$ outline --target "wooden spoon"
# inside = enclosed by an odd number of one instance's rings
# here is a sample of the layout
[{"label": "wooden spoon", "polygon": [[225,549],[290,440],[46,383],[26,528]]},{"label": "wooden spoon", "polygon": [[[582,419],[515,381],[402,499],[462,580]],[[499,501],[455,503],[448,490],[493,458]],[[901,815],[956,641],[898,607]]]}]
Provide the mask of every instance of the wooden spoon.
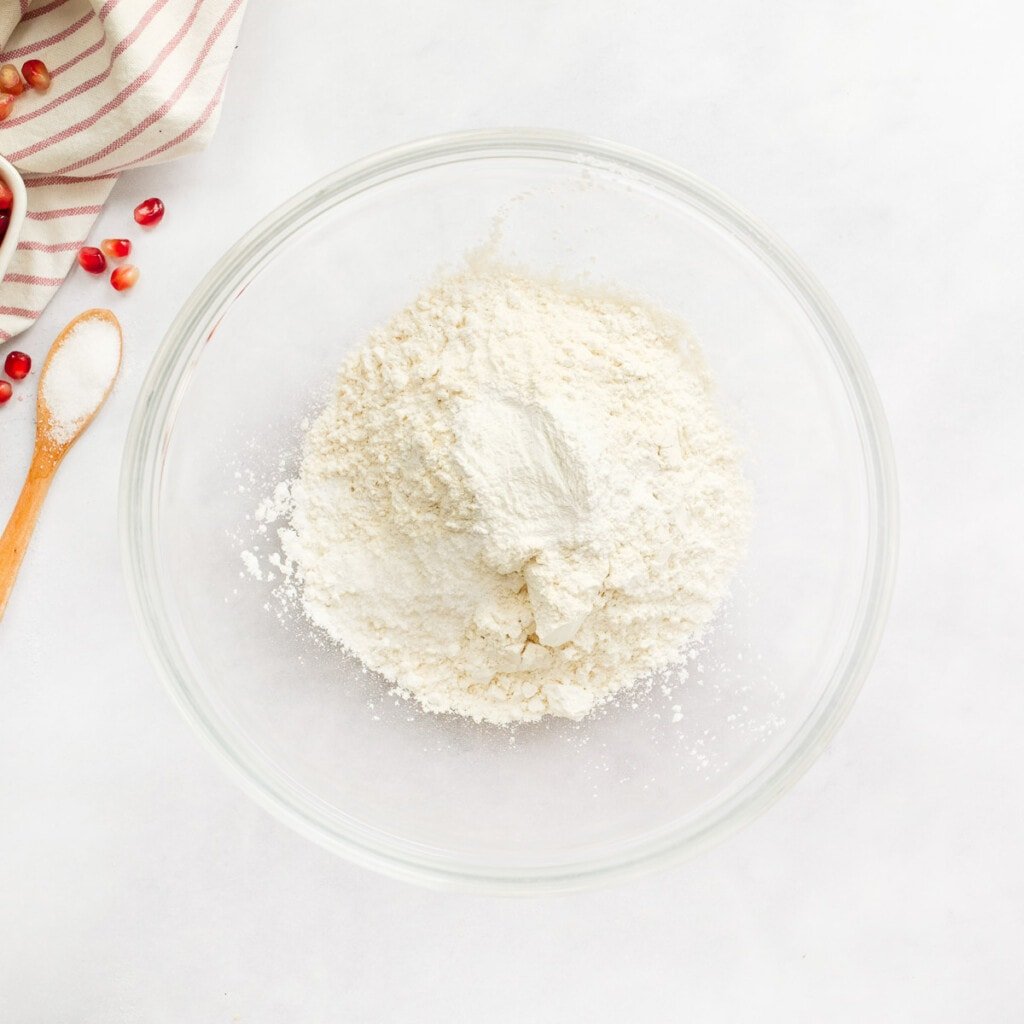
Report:
[{"label": "wooden spoon", "polygon": [[[112,312],[105,309],[91,309],[81,314],[69,323],[58,336],[48,354],[39,377],[35,447],[25,483],[0,541],[0,620],[3,615],[19,569],[52,479],[67,453],[93,420],[109,394],[121,365],[122,338],[120,324]],[[118,347],[117,364],[106,387],[89,413],[75,425],[73,434],[59,439],[54,434],[55,418],[44,397],[47,373],[58,353],[76,327],[87,320],[105,320],[117,331]]]}]

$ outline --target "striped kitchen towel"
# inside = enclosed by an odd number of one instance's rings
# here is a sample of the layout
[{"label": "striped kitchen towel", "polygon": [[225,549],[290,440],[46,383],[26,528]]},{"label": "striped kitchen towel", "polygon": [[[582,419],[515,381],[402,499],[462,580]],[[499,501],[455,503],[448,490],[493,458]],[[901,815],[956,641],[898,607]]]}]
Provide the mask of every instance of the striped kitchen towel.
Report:
[{"label": "striped kitchen towel", "polygon": [[18,168],[27,186],[28,208],[17,250],[0,287],[0,344],[32,325],[74,264],[77,252],[122,170],[171,159],[200,149],[213,133],[245,0],[0,0],[0,41],[6,41],[0,60],[20,67],[27,58],[40,58],[51,71],[52,83],[46,94],[29,89],[17,97],[13,113],[0,124],[0,152]]}]

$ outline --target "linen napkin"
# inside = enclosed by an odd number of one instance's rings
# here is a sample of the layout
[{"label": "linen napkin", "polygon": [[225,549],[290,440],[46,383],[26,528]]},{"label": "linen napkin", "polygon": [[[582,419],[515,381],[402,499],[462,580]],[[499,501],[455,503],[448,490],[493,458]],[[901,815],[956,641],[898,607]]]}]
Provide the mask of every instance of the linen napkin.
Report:
[{"label": "linen napkin", "polygon": [[16,98],[14,110],[0,125],[0,152],[18,168],[27,186],[28,208],[17,251],[0,286],[0,345],[32,324],[65,278],[121,171],[172,159],[201,149],[214,131],[245,0],[0,0],[0,62],[20,65],[31,57],[44,61],[53,79],[46,94],[28,88]]}]

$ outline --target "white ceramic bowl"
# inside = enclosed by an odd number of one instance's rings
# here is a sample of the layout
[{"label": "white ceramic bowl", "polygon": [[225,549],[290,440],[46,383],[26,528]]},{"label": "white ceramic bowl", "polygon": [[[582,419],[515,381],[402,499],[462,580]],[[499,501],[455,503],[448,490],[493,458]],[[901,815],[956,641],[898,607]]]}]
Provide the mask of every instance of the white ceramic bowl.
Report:
[{"label": "white ceramic bowl", "polygon": [[12,191],[13,199],[8,229],[0,245],[0,282],[5,274],[16,249],[27,206],[27,197],[24,183],[19,173],[11,163],[0,156],[0,176]]}]

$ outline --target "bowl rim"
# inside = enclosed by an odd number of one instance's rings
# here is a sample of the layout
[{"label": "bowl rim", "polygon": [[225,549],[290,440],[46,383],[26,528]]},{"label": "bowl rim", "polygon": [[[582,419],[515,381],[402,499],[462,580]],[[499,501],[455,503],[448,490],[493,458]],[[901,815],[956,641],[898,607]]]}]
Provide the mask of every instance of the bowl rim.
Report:
[{"label": "bowl rim", "polygon": [[0,281],[1,283],[17,249],[27,208],[27,191],[23,180],[17,169],[4,157],[0,155],[0,177],[9,187],[13,196],[7,232],[0,244]]},{"label": "bowl rim", "polygon": [[[237,783],[266,809],[300,833],[353,862],[400,879],[440,888],[494,894],[552,893],[592,887],[647,873],[699,854],[763,813],[807,771],[845,719],[868,673],[883,632],[894,585],[898,542],[898,505],[895,463],[887,423],[877,390],[851,332],[828,295],[794,254],[767,228],[715,188],[669,162],[617,143],[561,131],[504,127],[433,136],[394,147],[342,167],[304,189],[262,219],[226,252],[194,289],[163,338],[142,385],[125,442],[120,482],[119,522],[122,562],[129,599],[149,657],[179,710]],[[577,863],[529,868],[460,863],[442,855],[387,846],[376,836],[316,817],[316,797],[301,794],[284,773],[259,765],[213,719],[171,630],[159,598],[156,534],[152,529],[166,426],[173,418],[193,366],[230,304],[288,237],[324,211],[378,184],[442,164],[495,157],[528,157],[575,161],[633,174],[683,197],[728,231],[784,283],[817,328],[844,385],[861,440],[869,508],[868,548],[860,598],[850,634],[829,683],[795,734],[774,757],[706,817],[614,854],[579,858]]]}]

